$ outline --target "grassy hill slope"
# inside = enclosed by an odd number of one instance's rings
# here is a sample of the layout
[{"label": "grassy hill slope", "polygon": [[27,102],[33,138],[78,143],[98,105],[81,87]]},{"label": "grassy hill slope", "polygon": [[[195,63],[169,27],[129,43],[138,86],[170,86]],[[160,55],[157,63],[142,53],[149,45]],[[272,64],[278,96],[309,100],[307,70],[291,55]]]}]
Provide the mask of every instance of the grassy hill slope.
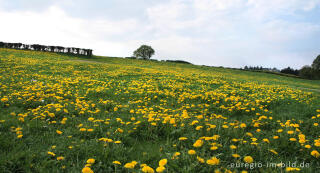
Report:
[{"label": "grassy hill slope", "polygon": [[[90,59],[42,52],[0,49],[0,172],[78,172],[82,171],[107,172],[186,172],[232,171],[275,172],[298,169],[304,172],[315,172],[319,166],[320,150],[319,126],[320,120],[320,81],[313,81],[270,74],[184,64],[105,57],[94,57]],[[284,167],[266,165],[272,163],[290,162],[308,163],[308,167],[293,168],[286,163]],[[250,167],[246,166],[236,167],[234,163],[263,163],[262,167],[254,166]]]}]

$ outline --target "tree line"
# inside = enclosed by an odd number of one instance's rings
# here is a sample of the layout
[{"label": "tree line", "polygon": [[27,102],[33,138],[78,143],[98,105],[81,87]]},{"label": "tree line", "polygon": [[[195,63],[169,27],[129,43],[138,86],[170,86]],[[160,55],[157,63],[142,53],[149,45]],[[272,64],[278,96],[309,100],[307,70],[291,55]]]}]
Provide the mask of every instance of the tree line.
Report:
[{"label": "tree line", "polygon": [[250,65],[249,67],[247,66],[244,67],[243,70],[256,71],[276,72],[281,72],[279,73],[294,75],[302,78],[309,79],[320,79],[320,55],[318,55],[311,65],[312,66],[306,65],[304,66],[300,69],[294,69],[290,67],[285,68],[281,70],[280,70],[276,68],[264,68],[261,66],[251,67]]},{"label": "tree line", "polygon": [[92,55],[92,50],[90,49],[86,49],[70,47],[55,46],[51,46],[36,44],[28,44],[16,43],[12,43],[0,42],[0,48],[7,48],[14,49],[29,50],[42,51],[59,53],[63,53],[77,55],[89,56],[90,58]]}]

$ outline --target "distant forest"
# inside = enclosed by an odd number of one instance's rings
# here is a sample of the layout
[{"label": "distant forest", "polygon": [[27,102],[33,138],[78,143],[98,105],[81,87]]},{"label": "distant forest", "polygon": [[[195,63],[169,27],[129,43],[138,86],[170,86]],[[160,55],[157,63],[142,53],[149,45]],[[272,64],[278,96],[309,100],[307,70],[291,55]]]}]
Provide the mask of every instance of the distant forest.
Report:
[{"label": "distant forest", "polygon": [[8,48],[25,50],[29,50],[42,51],[59,53],[63,53],[77,55],[81,55],[91,57],[92,55],[92,50],[90,49],[86,49],[70,47],[55,46],[51,46],[35,44],[28,44],[16,43],[12,43],[0,42],[0,48]]}]

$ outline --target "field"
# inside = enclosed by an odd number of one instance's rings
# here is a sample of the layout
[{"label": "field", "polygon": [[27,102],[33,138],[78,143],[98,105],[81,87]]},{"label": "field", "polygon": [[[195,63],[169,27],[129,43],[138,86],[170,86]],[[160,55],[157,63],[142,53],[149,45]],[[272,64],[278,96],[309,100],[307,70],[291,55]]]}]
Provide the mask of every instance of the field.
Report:
[{"label": "field", "polygon": [[146,172],[233,172],[284,172],[288,171],[315,172],[320,168],[320,81],[313,81],[270,74],[185,64],[105,57],[94,57],[89,59],[52,53],[6,49],[0,49],[0,172]]}]

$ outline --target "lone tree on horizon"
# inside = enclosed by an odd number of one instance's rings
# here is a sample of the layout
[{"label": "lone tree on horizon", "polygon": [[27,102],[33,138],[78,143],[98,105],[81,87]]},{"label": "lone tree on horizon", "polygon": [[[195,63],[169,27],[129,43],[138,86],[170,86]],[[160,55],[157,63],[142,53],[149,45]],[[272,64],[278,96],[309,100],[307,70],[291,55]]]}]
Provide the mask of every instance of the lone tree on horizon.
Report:
[{"label": "lone tree on horizon", "polygon": [[138,58],[140,57],[144,59],[150,59],[153,54],[154,56],[155,51],[154,50],[151,46],[145,45],[140,46],[137,50],[134,51],[133,55]]}]

